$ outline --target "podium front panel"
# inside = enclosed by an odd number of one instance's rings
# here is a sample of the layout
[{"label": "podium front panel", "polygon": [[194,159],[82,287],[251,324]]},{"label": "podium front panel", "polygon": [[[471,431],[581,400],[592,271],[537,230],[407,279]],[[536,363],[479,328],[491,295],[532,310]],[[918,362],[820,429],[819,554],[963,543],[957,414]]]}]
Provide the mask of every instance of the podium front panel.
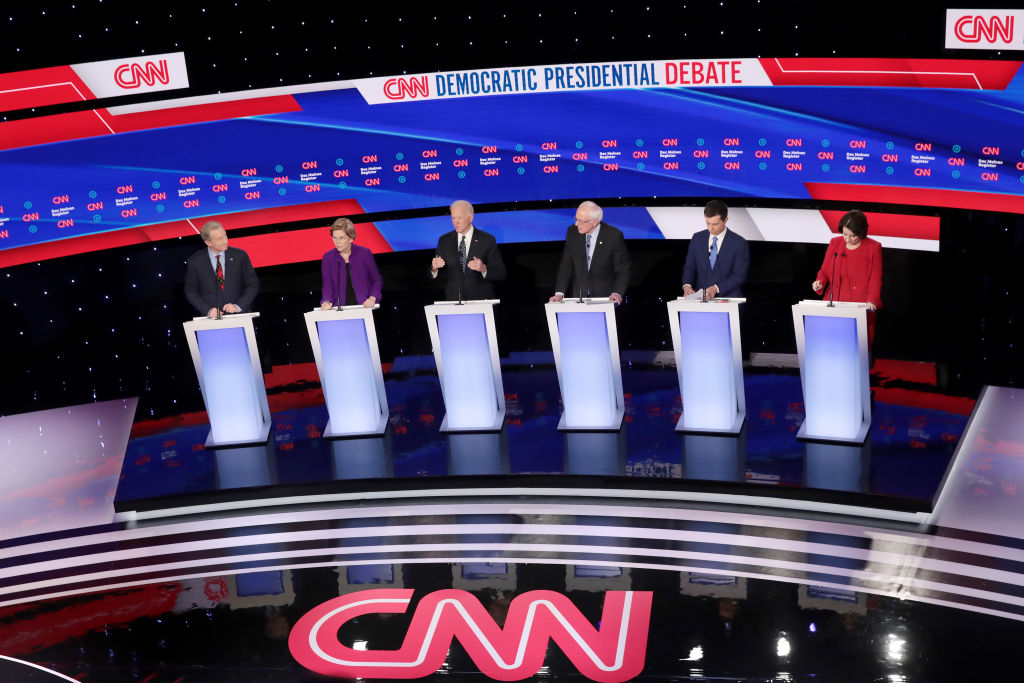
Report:
[{"label": "podium front panel", "polygon": [[321,369],[325,400],[331,420],[331,432],[346,434],[365,434],[375,432],[381,421],[381,404],[378,398],[378,382],[375,373],[364,320],[360,318],[315,321],[321,349]]},{"label": "podium front panel", "polygon": [[832,307],[817,301],[799,303],[793,306],[794,324],[799,357],[806,418],[797,435],[801,439],[862,443],[869,433],[871,418],[866,313],[865,304],[838,302]]},{"label": "podium front panel", "polygon": [[603,311],[583,312],[556,312],[561,358],[561,384],[565,424],[572,428],[602,428],[614,423],[617,411],[616,388],[612,371],[613,362],[617,363],[619,359],[612,359],[606,315]]},{"label": "podium front panel", "polygon": [[251,355],[244,328],[239,326],[227,326],[213,329],[199,329],[195,331],[197,345],[202,364],[204,397],[211,427],[211,435],[213,444],[238,443],[261,440],[265,421],[262,404],[266,399],[261,386],[257,387],[254,379]]},{"label": "podium front panel", "polygon": [[726,311],[717,312],[713,311],[703,312],[680,311],[678,323],[680,327],[681,359],[680,371],[685,380],[681,382],[681,389],[683,409],[683,426],[688,429],[730,430],[736,421],[737,409],[736,383],[733,362],[733,345],[730,327],[730,314]]},{"label": "podium front panel", "polygon": [[805,348],[804,368],[805,372],[804,393],[807,434],[853,439],[861,425],[861,417],[858,375],[856,319],[851,318],[804,315]]},{"label": "podium front panel", "polygon": [[491,429],[499,419],[490,344],[485,317],[482,313],[436,315],[438,339],[443,365],[440,377],[446,410],[446,425],[448,429]]}]

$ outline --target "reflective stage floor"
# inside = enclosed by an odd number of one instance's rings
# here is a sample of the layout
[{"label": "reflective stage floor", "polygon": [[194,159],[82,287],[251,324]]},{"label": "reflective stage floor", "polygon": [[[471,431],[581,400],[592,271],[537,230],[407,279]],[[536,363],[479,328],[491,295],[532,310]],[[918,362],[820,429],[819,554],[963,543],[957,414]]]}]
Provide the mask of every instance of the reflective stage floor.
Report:
[{"label": "reflective stage floor", "polygon": [[679,435],[673,429],[681,407],[675,371],[655,354],[636,354],[623,358],[628,420],[620,433],[558,433],[559,393],[550,355],[514,355],[502,363],[510,419],[500,434],[440,435],[443,412],[432,358],[400,358],[386,375],[392,422],[385,437],[323,440],[326,411],[309,367],[277,368],[268,378],[274,417],[271,441],[266,446],[207,450],[205,414],[133,422],[135,399],[2,418],[5,475],[0,498],[0,656],[0,680],[63,680],[20,662],[30,662],[79,681],[309,681],[354,678],[807,681],[1023,681],[1012,645],[1024,635],[1024,508],[1016,491],[1024,476],[1024,393],[990,386],[978,398],[943,395],[926,365],[878,362],[874,379],[874,416],[869,442],[859,447],[796,441],[802,410],[799,376],[785,369],[747,368],[747,426],[738,437]]}]

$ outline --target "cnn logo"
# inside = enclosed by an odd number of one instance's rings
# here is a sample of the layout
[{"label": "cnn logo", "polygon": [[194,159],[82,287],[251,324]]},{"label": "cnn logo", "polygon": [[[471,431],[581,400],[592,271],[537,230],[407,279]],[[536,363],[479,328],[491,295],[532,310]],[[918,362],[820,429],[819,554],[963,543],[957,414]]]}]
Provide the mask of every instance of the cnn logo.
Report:
[{"label": "cnn logo", "polygon": [[164,85],[169,84],[170,80],[168,65],[166,60],[160,60],[156,63],[149,61],[144,63],[132,62],[117,66],[114,73],[114,79],[118,86],[125,89],[133,89],[138,88],[144,84],[150,88],[158,82]]},{"label": "cnn logo", "polygon": [[383,88],[384,95],[391,100],[399,100],[408,98],[429,97],[430,93],[429,82],[427,75],[421,77],[397,78],[391,78],[385,81]]}]

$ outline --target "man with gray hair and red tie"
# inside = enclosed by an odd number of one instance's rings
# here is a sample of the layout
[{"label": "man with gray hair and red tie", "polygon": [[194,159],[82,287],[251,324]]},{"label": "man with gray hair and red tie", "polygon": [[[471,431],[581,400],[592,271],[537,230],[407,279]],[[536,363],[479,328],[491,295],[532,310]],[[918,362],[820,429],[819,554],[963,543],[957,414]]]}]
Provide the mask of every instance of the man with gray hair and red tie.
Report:
[{"label": "man with gray hair and red tie", "polygon": [[185,294],[189,302],[201,316],[216,318],[222,313],[250,312],[254,300],[259,290],[258,280],[250,260],[245,251],[228,245],[228,239],[224,227],[218,221],[208,221],[201,226],[200,235],[206,247],[192,255],[186,262]]}]

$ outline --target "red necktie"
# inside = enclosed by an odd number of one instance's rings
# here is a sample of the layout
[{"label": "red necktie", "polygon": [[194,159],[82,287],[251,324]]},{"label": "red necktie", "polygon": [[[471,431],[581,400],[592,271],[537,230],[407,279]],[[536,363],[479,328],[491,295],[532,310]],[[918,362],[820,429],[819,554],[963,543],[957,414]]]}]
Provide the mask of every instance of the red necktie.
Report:
[{"label": "red necktie", "polygon": [[221,255],[217,253],[216,258],[216,281],[221,290],[224,290],[225,284],[224,274],[223,267],[221,261]]}]

